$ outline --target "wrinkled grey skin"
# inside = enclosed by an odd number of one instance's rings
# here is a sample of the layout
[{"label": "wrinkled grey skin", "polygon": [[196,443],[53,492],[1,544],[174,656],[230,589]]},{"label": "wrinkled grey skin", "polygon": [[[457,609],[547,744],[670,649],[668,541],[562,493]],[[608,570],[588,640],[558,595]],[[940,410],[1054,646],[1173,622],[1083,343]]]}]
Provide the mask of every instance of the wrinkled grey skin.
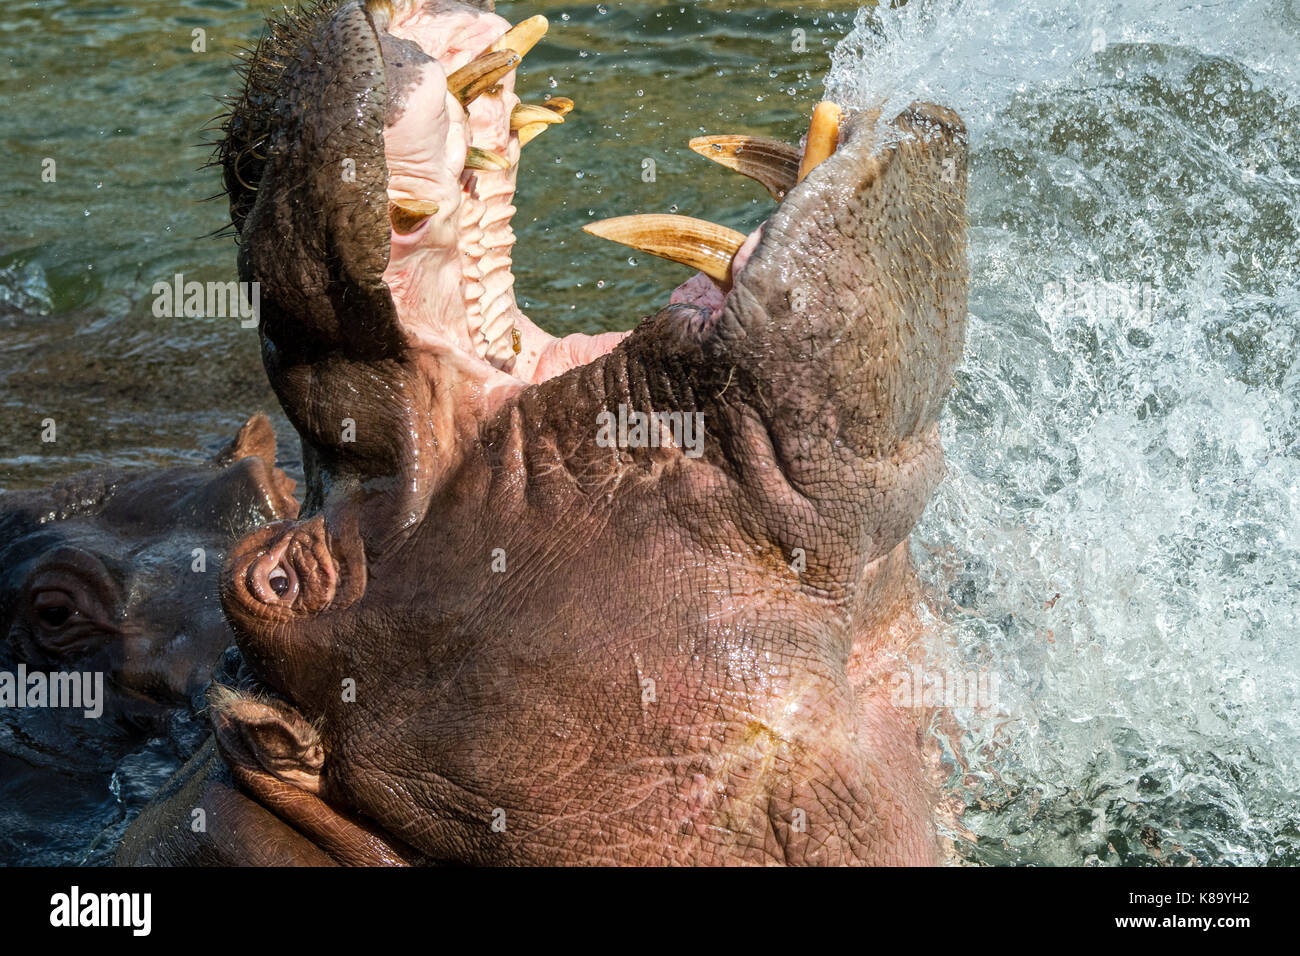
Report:
[{"label": "wrinkled grey skin", "polygon": [[[915,594],[906,539],[944,472],[936,425],[964,341],[966,289],[964,128],[950,111],[919,104],[894,121],[900,142],[880,144],[867,117],[848,121],[839,151],[782,201],[718,314],[679,304],[646,319],[611,353],[545,381],[493,397],[444,356],[421,349],[387,293],[383,66],[375,24],[355,3],[299,28],[304,54],[286,59],[257,195],[234,193],[242,278],[263,282],[263,343],[268,375],[307,449],[310,518],[255,531],[232,552],[223,576],[223,602],[257,689],[216,701],[214,746],[189,766],[127,836],[118,859],[128,863],[259,862],[301,862],[384,863],[929,863],[936,858],[914,716],[888,706],[883,659],[911,640]],[[697,461],[672,448],[606,449],[596,442],[598,413],[619,408],[703,414],[706,443]],[[217,810],[222,832],[194,835],[185,822],[197,804]],[[342,189],[332,170],[353,157],[360,181]],[[343,442],[338,422],[355,419],[357,441]]]},{"label": "wrinkled grey skin", "polygon": [[[233,441],[209,463],[161,469],[127,469],[79,474],[48,488],[0,493],[0,660],[10,672],[21,662],[32,672],[102,672],[106,699],[102,717],[87,720],[81,712],[32,712],[26,726],[52,748],[76,753],[77,746],[61,747],[55,737],[85,738],[98,749],[112,736],[128,742],[159,731],[171,710],[185,703],[209,681],[214,663],[234,640],[220,610],[216,580],[229,544],[263,523],[296,516],[293,483],[274,465],[275,439],[269,422],[260,414],[245,424]],[[206,571],[196,573],[194,549],[202,549]],[[48,735],[34,731],[36,725],[48,727]]]},{"label": "wrinkled grey skin", "polygon": [[[147,795],[135,792],[150,775],[188,759],[204,737],[193,704],[234,637],[221,611],[217,586],[222,559],[232,542],[264,522],[294,517],[293,483],[274,465],[275,439],[269,422],[260,414],[243,426],[233,441],[209,462],[166,468],[134,468],[78,474],[47,488],[0,493],[0,672],[87,674],[99,682],[98,717],[89,708],[7,707],[0,709],[0,860],[10,864],[95,861],[103,856],[103,828],[115,825],[124,809],[139,808]],[[206,569],[196,573],[194,549],[203,550]]]}]

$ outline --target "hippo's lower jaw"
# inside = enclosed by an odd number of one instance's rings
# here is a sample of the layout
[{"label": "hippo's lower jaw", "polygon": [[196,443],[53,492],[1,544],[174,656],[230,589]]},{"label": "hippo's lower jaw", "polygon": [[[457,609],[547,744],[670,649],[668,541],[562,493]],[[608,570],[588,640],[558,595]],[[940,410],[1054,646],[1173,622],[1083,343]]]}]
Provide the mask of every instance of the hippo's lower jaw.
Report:
[{"label": "hippo's lower jaw", "polygon": [[905,111],[879,142],[875,117],[856,116],[814,129],[809,151],[832,155],[792,186],[793,149],[705,142],[785,196],[740,267],[734,238],[713,227],[638,221],[595,228],[661,254],[678,245],[730,290],[697,279],[624,338],[554,340],[531,327],[514,306],[509,267],[514,166],[534,112],[517,113],[512,71],[536,24],[509,35],[499,17],[457,2],[324,4],[275,32],[254,57],[223,148],[244,280],[261,282],[263,354],[272,383],[304,442],[311,520],[254,534],[228,558],[222,600],[254,675],[278,695],[273,706],[228,707],[217,725],[227,763],[299,794],[289,813],[324,805],[408,859],[466,862],[929,862],[935,852],[913,718],[887,703],[883,662],[911,636],[912,575],[906,539],[943,472],[936,424],[963,344],[965,320],[965,133],[954,114],[925,104]]}]

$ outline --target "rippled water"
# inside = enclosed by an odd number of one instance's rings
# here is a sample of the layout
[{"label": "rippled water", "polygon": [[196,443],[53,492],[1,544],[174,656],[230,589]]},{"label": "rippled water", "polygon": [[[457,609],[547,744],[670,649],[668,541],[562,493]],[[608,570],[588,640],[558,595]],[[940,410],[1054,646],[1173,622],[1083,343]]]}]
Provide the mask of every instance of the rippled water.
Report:
[{"label": "rippled water", "polygon": [[[933,738],[952,763],[946,792],[965,811],[950,823],[963,858],[977,862],[1300,862],[1300,726],[1296,708],[1300,607],[1300,423],[1296,340],[1300,332],[1300,150],[1295,65],[1300,29],[1296,4],[944,2],[856,14],[856,3],[501,3],[508,18],[547,13],[553,31],[527,60],[520,91],[573,96],[578,113],[526,148],[519,200],[518,286],[526,312],[555,332],[629,327],[685,274],[579,233],[586,220],[629,213],[679,211],[748,231],[771,211],[765,192],[688,152],[691,135],[737,131],[797,139],[836,53],[829,91],[851,105],[929,98],[959,109],[971,130],[972,284],[970,346],[944,428],[952,474],[914,537],[919,566],[937,594],[932,663],[999,674],[999,705],[935,724]],[[92,465],[176,461],[216,448],[252,410],[277,411],[258,361],[255,334],[229,319],[157,320],[150,311],[151,285],[179,272],[198,280],[233,278],[233,245],[204,237],[224,224],[216,177],[195,145],[232,81],[233,55],[254,37],[267,4],[206,0],[123,3],[9,2],[0,13],[0,196],[0,487],[30,486]],[[169,766],[165,746],[132,756],[78,812],[91,826],[46,820],[63,844],[28,861],[105,860],[107,844]],[[57,447],[38,442],[44,417],[61,422]],[[57,183],[41,182],[43,159],[57,161]],[[206,30],[207,53],[191,51],[193,29]]]},{"label": "rippled water", "polygon": [[943,432],[952,472],[914,539],[922,573],[940,595],[932,666],[985,669],[1001,678],[998,705],[935,724],[934,738],[954,762],[949,791],[966,809],[955,829],[965,858],[986,863],[1299,863],[1300,851],[1300,183],[1300,104],[1296,101],[1300,11],[1295,3],[1014,3],[971,0],[863,14],[839,52],[827,89],[845,102],[904,104],[919,95],[958,108],[972,131],[970,207],[973,280],[969,345]]}]

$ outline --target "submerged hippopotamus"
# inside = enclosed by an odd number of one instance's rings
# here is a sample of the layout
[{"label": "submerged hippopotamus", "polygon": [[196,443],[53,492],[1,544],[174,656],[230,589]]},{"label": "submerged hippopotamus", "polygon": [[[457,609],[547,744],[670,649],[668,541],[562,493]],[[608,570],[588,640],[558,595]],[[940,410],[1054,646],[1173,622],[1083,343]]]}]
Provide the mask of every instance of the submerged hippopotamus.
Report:
[{"label": "submerged hippopotamus", "polygon": [[635,217],[592,226],[593,231],[702,270],[629,334],[553,339],[521,314],[512,295],[510,205],[522,143],[562,118],[570,104],[520,105],[513,71],[546,24],[537,17],[512,30],[483,3],[326,2],[277,23],[252,58],[221,147],[244,280],[261,282],[263,356],[271,382],[303,442],[308,484],[303,520],[273,523],[240,541],[223,569],[222,599],[252,679],[212,694],[214,738],[139,819],[119,851],[120,863],[931,863],[937,853],[914,713],[890,706],[887,670],[917,632],[908,536],[944,473],[937,421],[963,348],[966,309],[965,130],[952,112],[916,104],[891,122],[819,109],[805,150],[734,136],[696,145],[785,198],[754,237],[682,217]]},{"label": "submerged hippopotamus", "polygon": [[[275,464],[275,439],[269,420],[257,414],[211,462],[160,469],[123,469],[79,474],[45,489],[0,493],[0,670],[6,678],[20,671],[28,678],[20,689],[15,681],[0,679],[0,703],[11,715],[25,713],[29,734],[38,725],[87,741],[101,754],[112,737],[126,745],[162,729],[169,714],[203,687],[233,637],[220,609],[216,579],[227,548],[234,540],[265,523],[297,516],[294,484]],[[53,708],[55,685],[47,674],[91,675],[83,706]],[[45,747],[69,749],[44,739]]]}]

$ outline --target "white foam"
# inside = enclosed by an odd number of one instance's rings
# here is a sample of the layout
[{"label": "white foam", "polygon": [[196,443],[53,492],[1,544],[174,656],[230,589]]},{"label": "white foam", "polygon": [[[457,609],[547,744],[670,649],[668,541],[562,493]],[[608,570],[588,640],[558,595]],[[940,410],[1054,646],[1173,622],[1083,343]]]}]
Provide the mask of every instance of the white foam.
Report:
[{"label": "white foam", "polygon": [[1001,715],[961,712],[949,789],[968,806],[963,823],[980,840],[967,855],[982,861],[1300,861],[1300,566],[1300,120],[1295,57],[1300,24],[1285,4],[1085,3],[949,1],[862,12],[835,56],[827,95],[855,108],[885,103],[887,116],[919,97],[957,108],[971,129],[971,322],[967,354],[943,429],[951,474],[913,539],[921,573],[940,596],[935,661],[990,668],[1001,676]]}]

